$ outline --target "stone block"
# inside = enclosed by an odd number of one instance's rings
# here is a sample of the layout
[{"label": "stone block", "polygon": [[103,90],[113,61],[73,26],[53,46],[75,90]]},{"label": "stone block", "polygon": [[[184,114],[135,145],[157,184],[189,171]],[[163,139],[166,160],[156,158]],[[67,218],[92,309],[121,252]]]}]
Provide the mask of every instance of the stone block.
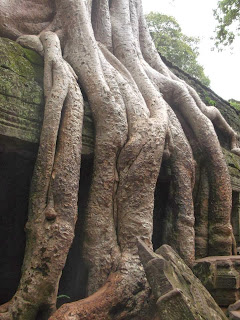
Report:
[{"label": "stone block", "polygon": [[220,306],[226,307],[235,302],[239,299],[240,295],[240,267],[240,256],[217,256],[215,257],[207,257],[202,259],[196,260],[193,270],[195,275],[200,279],[203,284],[209,291]]},{"label": "stone block", "polygon": [[[21,143],[23,148],[32,144],[38,144],[40,137],[42,123],[43,119],[44,111],[43,78],[43,58],[33,51],[22,47],[15,42],[4,38],[0,38],[0,59],[1,63],[0,68],[0,139],[4,140],[7,136],[8,140],[8,148],[12,144]],[[83,131],[82,143],[83,147],[82,154],[88,155],[93,154],[94,140],[94,127],[90,109],[88,103],[85,101],[84,108]]]},{"label": "stone block", "polygon": [[141,259],[148,281],[152,289],[153,294],[157,302],[158,315],[161,320],[203,320],[201,319],[216,320],[225,319],[227,318],[206,289],[176,252],[169,245],[162,245],[154,254],[140,239],[138,245],[140,259]]}]

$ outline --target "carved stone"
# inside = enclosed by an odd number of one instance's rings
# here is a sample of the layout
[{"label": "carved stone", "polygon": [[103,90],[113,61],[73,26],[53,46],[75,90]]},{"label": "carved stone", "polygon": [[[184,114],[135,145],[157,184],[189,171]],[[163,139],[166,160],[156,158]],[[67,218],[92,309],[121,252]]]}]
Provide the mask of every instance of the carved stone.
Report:
[{"label": "carved stone", "polygon": [[239,320],[240,318],[240,300],[238,300],[238,301],[228,307],[228,315],[230,320]]},{"label": "carved stone", "polygon": [[236,302],[240,297],[240,256],[229,256],[225,257],[221,256],[219,257],[207,257],[202,259],[196,260],[195,265],[193,269],[196,276],[200,279],[203,284],[209,291],[213,297],[220,306],[226,307]]},{"label": "carved stone", "polygon": [[161,320],[174,320],[178,319],[185,320],[198,320],[207,319],[205,320],[227,319],[212,297],[202,284],[187,266],[177,253],[168,245],[162,245],[154,254],[140,239],[138,243],[139,254],[145,270],[148,281],[152,289],[153,294],[157,301],[158,315]]},{"label": "carved stone", "polygon": [[[29,143],[38,145],[43,117],[44,100],[43,97],[43,60],[36,52],[22,47],[15,42],[4,38],[0,38],[0,127],[0,138],[1,146],[6,145],[9,149],[12,143],[14,147],[22,145],[25,149],[29,147]],[[83,134],[83,155],[93,153],[94,135],[93,122],[91,117],[91,113],[87,103],[85,103]],[[32,145],[29,149],[33,149]],[[6,138],[8,141],[5,143]]]}]

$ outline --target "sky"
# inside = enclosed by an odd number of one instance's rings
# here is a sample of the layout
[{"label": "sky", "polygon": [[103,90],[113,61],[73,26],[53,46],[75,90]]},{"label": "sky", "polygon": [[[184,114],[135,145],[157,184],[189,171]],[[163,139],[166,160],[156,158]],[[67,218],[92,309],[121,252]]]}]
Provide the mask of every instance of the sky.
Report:
[{"label": "sky", "polygon": [[236,100],[240,101],[240,39],[236,42],[232,51],[227,46],[221,53],[216,50],[212,50],[214,43],[210,38],[214,35],[214,30],[217,23],[213,16],[213,9],[216,9],[218,0],[146,0],[142,0],[143,4],[143,9],[145,13],[149,13],[150,11],[159,12],[164,14],[171,15],[176,18],[182,29],[183,33],[189,36],[195,36],[200,38],[199,50],[200,54],[198,58],[199,63],[204,67],[205,74],[209,77],[211,82],[210,86],[213,91],[223,98],[227,100],[232,98]]}]

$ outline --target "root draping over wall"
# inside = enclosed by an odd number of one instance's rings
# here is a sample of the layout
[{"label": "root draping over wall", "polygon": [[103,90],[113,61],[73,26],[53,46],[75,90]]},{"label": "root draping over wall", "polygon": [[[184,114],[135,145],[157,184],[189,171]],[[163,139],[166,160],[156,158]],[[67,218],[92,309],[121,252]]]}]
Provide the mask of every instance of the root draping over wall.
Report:
[{"label": "root draping over wall", "polygon": [[[22,45],[35,50],[44,57],[44,79],[45,109],[39,149],[31,186],[28,220],[26,227],[27,240],[20,284],[15,294],[9,303],[1,307],[0,319],[36,319],[40,314],[42,319],[152,319],[150,290],[138,254],[136,239],[140,236],[147,246],[151,247],[154,194],[155,187],[163,156],[169,158],[172,175],[169,200],[167,207],[167,223],[163,239],[176,250],[190,267],[195,260],[194,208],[192,193],[195,177],[195,162],[192,150],[192,143],[198,143],[205,165],[209,192],[206,196],[209,217],[208,230],[208,243],[204,249],[207,255],[230,255],[232,250],[232,228],[230,222],[231,200],[231,187],[229,174],[213,124],[219,127],[230,139],[233,152],[240,154],[237,144],[237,134],[227,123],[216,108],[206,106],[194,90],[172,73],[163,63],[154,46],[147,29],[140,0],[62,0],[48,1],[40,0],[20,2],[0,0],[0,35],[16,40]],[[82,94],[87,98],[94,120],[95,132],[94,169],[85,224],[84,257],[89,270],[88,287],[88,298],[62,306],[59,310],[55,311],[59,280],[74,236],[74,228],[77,216],[78,191],[80,172],[83,101]]]}]

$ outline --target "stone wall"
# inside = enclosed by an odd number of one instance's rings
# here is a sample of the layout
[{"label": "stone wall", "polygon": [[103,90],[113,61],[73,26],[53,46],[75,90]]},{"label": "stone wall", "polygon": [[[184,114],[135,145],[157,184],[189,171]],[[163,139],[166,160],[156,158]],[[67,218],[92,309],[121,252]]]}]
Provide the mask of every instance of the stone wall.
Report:
[{"label": "stone wall", "polygon": [[[4,38],[0,38],[0,137],[1,145],[3,144],[7,147],[18,145],[22,145],[23,150],[29,147],[29,142],[32,144],[38,144],[43,116],[44,101],[43,94],[43,60],[38,54],[31,50],[25,49],[15,42]],[[83,154],[86,155],[93,152],[94,137],[92,120],[89,108],[87,103],[85,103],[84,123],[83,134]],[[3,142],[5,137],[13,139],[8,139],[7,144]]]},{"label": "stone wall", "polygon": [[[37,152],[43,114],[44,103],[43,94],[43,60],[37,53],[27,49],[8,39],[0,38],[0,186],[1,190],[0,197],[0,241],[1,245],[0,254],[0,304],[9,300],[16,289],[19,279],[25,244],[24,226],[27,218],[28,196],[30,183]],[[69,295],[73,301],[83,297],[85,293],[86,270],[81,255],[82,232],[85,209],[87,202],[88,192],[91,180],[94,139],[94,128],[90,110],[87,102],[85,100],[85,107],[83,133],[83,154],[79,200],[79,217],[76,228],[77,232],[60,282],[60,294]],[[230,104],[218,96],[211,90],[184,72],[167,62],[172,71],[195,88],[205,102],[216,105],[230,124],[240,133],[239,111],[234,109]],[[167,161],[163,163],[156,190],[156,198],[154,218],[154,230],[153,241],[155,249],[161,245],[161,227],[164,222],[164,213],[171,177],[169,173]],[[236,201],[234,220],[234,225],[238,226],[239,220],[240,164],[240,158],[230,152],[228,139],[218,132],[219,136],[230,172]],[[239,228],[235,227],[235,233],[239,238]],[[158,190],[164,190],[160,198]]]},{"label": "stone wall", "polygon": [[[0,136],[1,148],[5,147],[7,148],[16,147],[20,151],[22,145],[23,149],[30,150],[39,143],[40,131],[43,116],[43,109],[44,105],[42,80],[43,78],[43,60],[38,54],[28,49],[25,49],[15,42],[4,38],[0,38]],[[224,100],[203,84],[167,61],[165,61],[169,68],[179,77],[194,87],[202,99],[207,104],[215,105],[221,112],[231,126],[240,133],[240,111],[231,106],[228,102]],[[240,192],[240,185],[238,181],[240,177],[240,159],[239,157],[229,153],[229,142],[227,138],[217,131],[226,157],[233,183],[233,189]],[[83,133],[83,155],[88,155],[93,153],[94,139],[94,128],[90,110],[87,102],[85,102],[85,107]]]},{"label": "stone wall", "polygon": [[[25,245],[25,236],[24,227],[26,223],[28,210],[28,196],[32,174],[37,153],[44,108],[43,89],[43,60],[38,54],[30,50],[23,48],[18,44],[8,39],[0,38],[0,191],[0,300],[0,304],[10,300],[16,289],[19,281]],[[83,131],[83,154],[81,176],[81,183],[79,193],[79,218],[76,227],[77,233],[70,251],[60,284],[60,293],[71,297],[72,301],[82,298],[85,294],[86,271],[81,256],[81,251],[83,220],[91,180],[93,147],[94,143],[94,129],[91,114],[87,102],[85,102],[84,124]],[[67,298],[60,298],[59,303],[68,302]]]}]

